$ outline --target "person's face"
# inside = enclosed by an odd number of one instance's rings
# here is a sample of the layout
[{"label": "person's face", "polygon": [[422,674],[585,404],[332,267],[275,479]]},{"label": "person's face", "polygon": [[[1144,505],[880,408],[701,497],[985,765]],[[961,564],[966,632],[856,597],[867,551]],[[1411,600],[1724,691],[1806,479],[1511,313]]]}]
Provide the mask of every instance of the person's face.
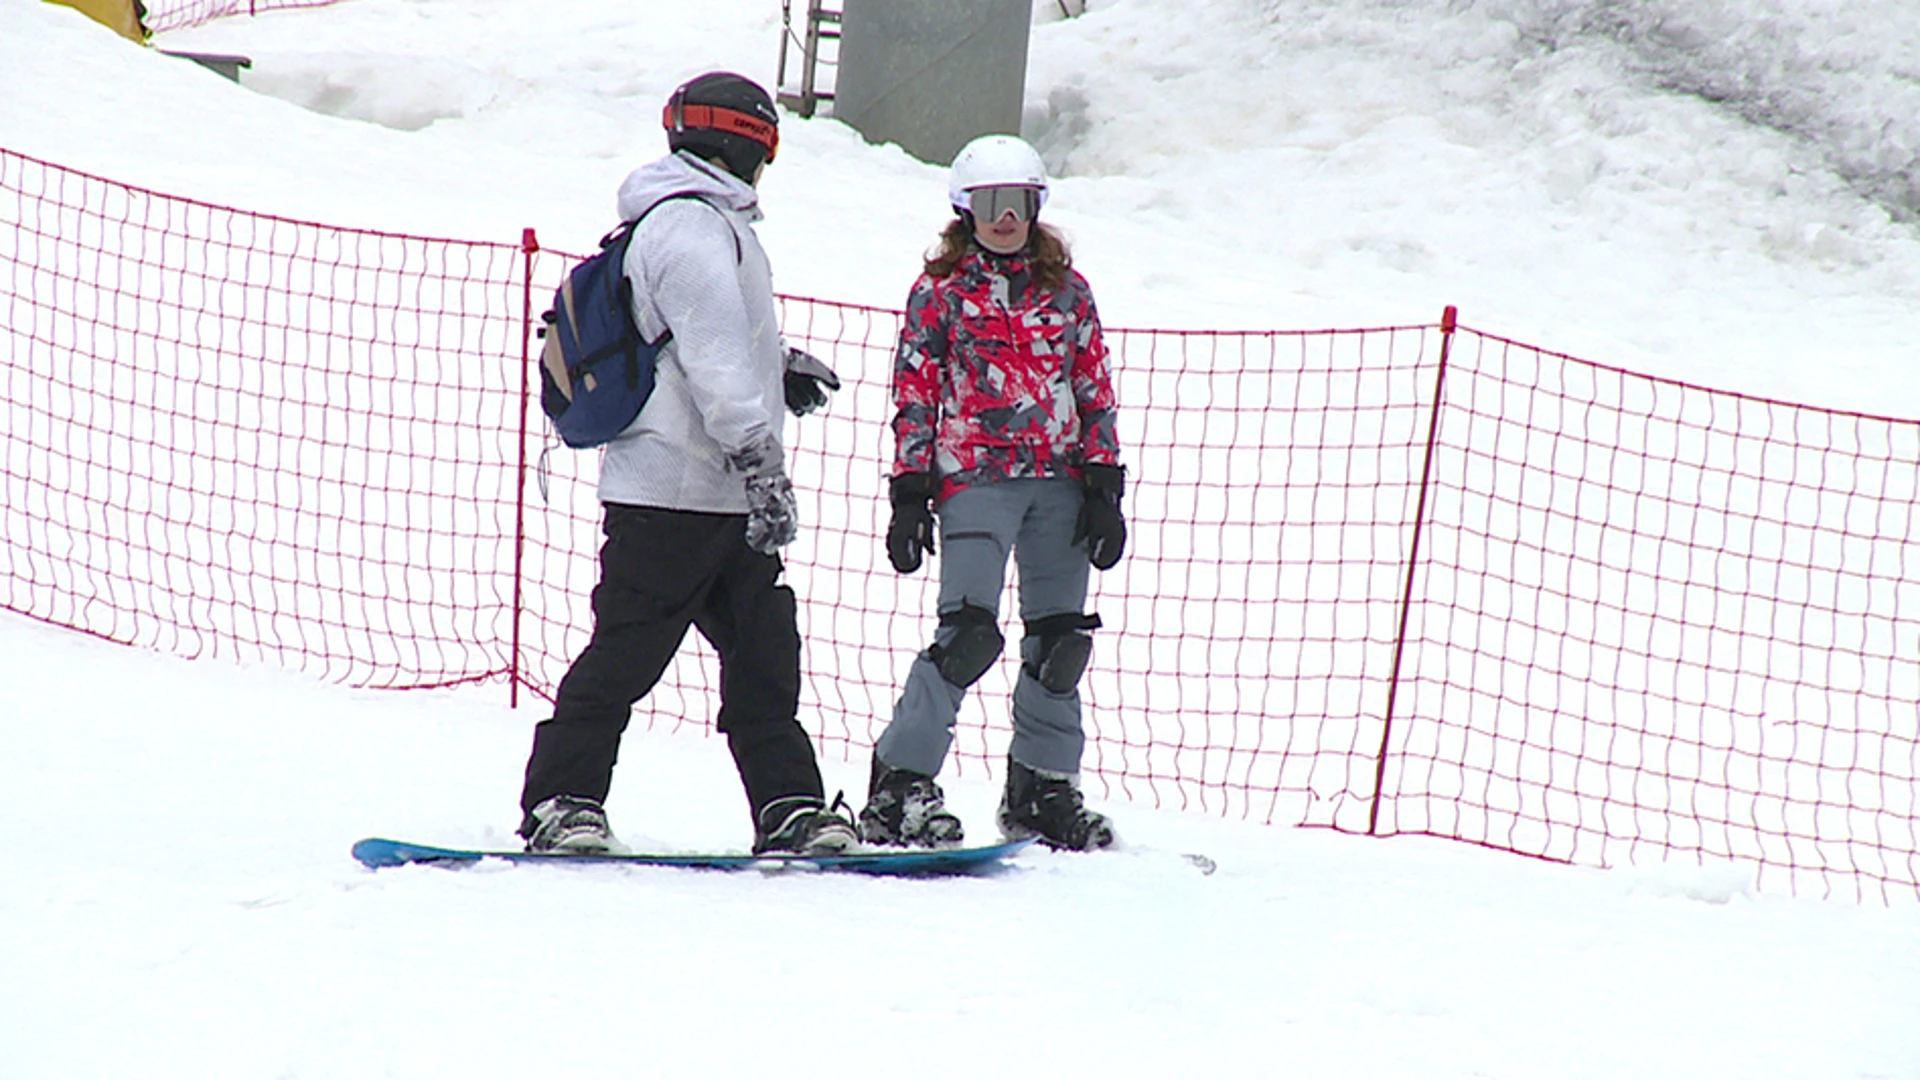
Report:
[{"label": "person's face", "polygon": [[987,250],[1000,254],[1010,254],[1021,250],[1028,242],[1032,221],[1038,210],[1038,191],[1027,187],[978,188],[971,192],[971,209],[973,213],[975,238]]}]

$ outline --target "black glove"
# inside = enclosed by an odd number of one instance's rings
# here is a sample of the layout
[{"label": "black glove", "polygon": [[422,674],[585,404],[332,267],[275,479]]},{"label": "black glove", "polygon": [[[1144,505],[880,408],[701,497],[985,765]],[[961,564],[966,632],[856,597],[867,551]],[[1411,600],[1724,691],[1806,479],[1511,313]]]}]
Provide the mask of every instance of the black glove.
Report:
[{"label": "black glove", "polygon": [[803,416],[826,405],[828,400],[827,391],[840,389],[841,384],[836,374],[824,363],[805,351],[790,347],[785,350],[784,391],[786,407],[796,416]]},{"label": "black glove", "polygon": [[890,496],[893,510],[886,541],[889,559],[895,570],[903,574],[912,573],[921,566],[923,554],[932,554],[935,550],[933,514],[931,504],[938,483],[931,475],[923,473],[906,473],[893,478],[890,484]]},{"label": "black glove", "polygon": [[746,447],[729,455],[729,463],[733,471],[743,473],[749,510],[746,528],[746,543],[755,550],[770,555],[796,538],[798,526],[797,506],[792,488],[784,467],[784,451],[771,435],[765,435]]},{"label": "black glove", "polygon": [[1082,467],[1084,496],[1073,539],[1075,545],[1086,540],[1089,559],[1094,567],[1102,571],[1112,568],[1120,559],[1126,543],[1126,528],[1120,505],[1124,490],[1124,469],[1114,465],[1089,464]]}]

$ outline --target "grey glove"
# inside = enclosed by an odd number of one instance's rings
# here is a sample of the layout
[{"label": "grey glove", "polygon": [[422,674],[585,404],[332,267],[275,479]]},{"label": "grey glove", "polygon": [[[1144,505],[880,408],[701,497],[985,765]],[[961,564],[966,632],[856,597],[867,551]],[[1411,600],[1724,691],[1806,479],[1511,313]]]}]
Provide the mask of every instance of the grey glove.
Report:
[{"label": "grey glove", "polygon": [[746,528],[746,543],[755,550],[770,555],[794,540],[798,531],[797,507],[792,487],[785,470],[783,449],[771,435],[765,435],[730,455],[728,459],[731,470],[744,474],[745,489],[749,507]]},{"label": "grey glove", "polygon": [[794,416],[804,416],[826,405],[829,390],[839,390],[842,384],[836,374],[824,362],[802,350],[790,347],[785,350],[784,391],[785,403]]}]

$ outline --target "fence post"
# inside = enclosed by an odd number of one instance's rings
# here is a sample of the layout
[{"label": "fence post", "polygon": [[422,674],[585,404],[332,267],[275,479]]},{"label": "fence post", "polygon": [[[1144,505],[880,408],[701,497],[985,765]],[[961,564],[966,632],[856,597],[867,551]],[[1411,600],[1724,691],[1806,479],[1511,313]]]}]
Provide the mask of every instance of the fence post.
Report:
[{"label": "fence post", "polygon": [[1396,709],[1401,670],[1407,642],[1415,581],[1437,446],[1437,433],[1452,340],[1457,324],[1457,308],[1449,304],[1444,309],[1440,325],[1441,345],[1422,473],[1408,558],[1404,589],[1388,686],[1388,693],[1379,751],[1376,758],[1375,789],[1369,815],[1368,836],[1376,835],[1384,788],[1387,758]]},{"label": "fence post", "polygon": [[511,625],[511,650],[509,664],[510,708],[517,708],[521,683],[521,631],[524,602],[524,570],[526,492],[528,477],[527,453],[531,387],[530,372],[531,357],[529,344],[532,327],[532,284],[534,255],[540,250],[535,230],[530,227],[523,229],[521,248],[523,255],[523,313],[521,335],[521,373],[519,443],[515,501],[515,533]]}]

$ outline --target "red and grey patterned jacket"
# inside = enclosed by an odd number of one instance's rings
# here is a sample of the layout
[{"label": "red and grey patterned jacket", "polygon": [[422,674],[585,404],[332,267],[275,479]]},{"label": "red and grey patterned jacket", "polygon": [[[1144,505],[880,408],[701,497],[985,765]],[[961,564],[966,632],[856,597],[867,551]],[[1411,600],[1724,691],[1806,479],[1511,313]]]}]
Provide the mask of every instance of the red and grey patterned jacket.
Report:
[{"label": "red and grey patterned jacket", "polygon": [[1118,464],[1114,394],[1097,312],[1086,280],[1072,270],[1064,287],[1050,293],[1035,286],[1026,255],[1000,256],[976,250],[965,255],[948,277],[936,279],[923,274],[910,293],[894,369],[896,456],[892,474],[929,473],[940,477],[939,502],[969,486],[1017,478],[1078,477],[1083,464]]}]

